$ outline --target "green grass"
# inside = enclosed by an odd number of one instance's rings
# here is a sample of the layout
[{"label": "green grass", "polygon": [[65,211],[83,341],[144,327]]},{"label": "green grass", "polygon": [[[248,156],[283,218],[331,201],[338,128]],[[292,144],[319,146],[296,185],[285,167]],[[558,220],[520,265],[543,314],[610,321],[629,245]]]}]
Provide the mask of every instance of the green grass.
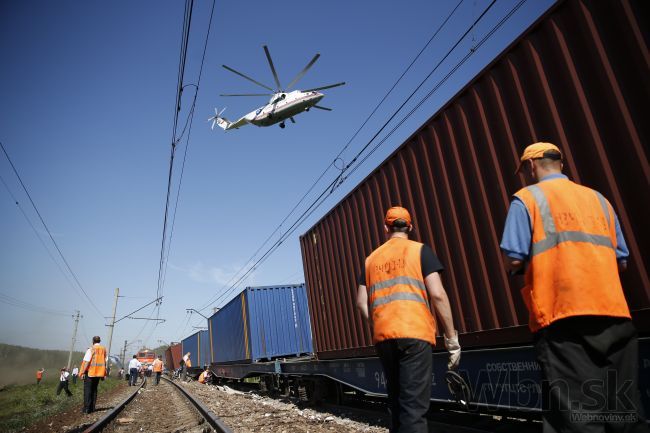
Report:
[{"label": "green grass", "polygon": [[[0,391],[0,431],[9,433],[17,431],[43,419],[64,411],[83,402],[83,382],[78,380],[76,386],[70,382],[69,389],[73,393],[73,397],[68,397],[63,390],[59,396],[56,395],[57,380],[50,379],[38,385],[34,384],[17,386],[9,386]],[[98,392],[100,396],[107,391],[116,387],[125,381],[114,378],[108,378],[100,383]]]}]

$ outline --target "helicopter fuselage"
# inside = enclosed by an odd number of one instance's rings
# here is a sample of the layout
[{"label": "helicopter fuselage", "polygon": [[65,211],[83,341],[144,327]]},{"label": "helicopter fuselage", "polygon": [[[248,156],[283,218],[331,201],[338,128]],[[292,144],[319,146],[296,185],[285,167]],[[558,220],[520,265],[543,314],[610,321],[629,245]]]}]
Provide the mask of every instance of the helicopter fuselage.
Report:
[{"label": "helicopter fuselage", "polygon": [[247,122],[260,127],[269,126],[281,122],[307,110],[317,104],[325,95],[316,91],[304,92],[296,90],[288,93],[280,93],[273,95],[268,104],[244,116]]}]

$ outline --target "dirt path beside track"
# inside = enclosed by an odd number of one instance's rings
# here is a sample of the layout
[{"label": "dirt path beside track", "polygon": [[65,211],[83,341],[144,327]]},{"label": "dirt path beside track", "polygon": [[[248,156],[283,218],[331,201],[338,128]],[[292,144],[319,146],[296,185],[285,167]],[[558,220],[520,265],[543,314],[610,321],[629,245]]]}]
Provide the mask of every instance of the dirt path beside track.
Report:
[{"label": "dirt path beside track", "polygon": [[[72,408],[40,422],[27,428],[24,432],[29,433],[42,433],[46,432],[67,433],[72,433],[81,431],[94,423],[106,414],[110,410],[125,399],[134,391],[134,387],[129,387],[124,380],[124,383],[106,393],[99,393],[97,401],[97,410],[90,414],[82,414],[82,405],[76,405]],[[78,392],[83,392],[83,382],[80,387]]]}]

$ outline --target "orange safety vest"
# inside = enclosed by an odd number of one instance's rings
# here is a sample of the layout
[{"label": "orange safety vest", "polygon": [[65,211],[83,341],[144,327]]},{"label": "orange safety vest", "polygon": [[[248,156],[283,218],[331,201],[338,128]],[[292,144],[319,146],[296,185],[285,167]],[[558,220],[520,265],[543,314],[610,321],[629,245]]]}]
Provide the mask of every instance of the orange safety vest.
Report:
[{"label": "orange safety vest", "polygon": [[191,362],[191,358],[190,360],[189,356],[185,362],[185,366],[188,368],[190,368],[192,366]]},{"label": "orange safety vest", "polygon": [[532,230],[532,241],[529,264],[525,274],[525,286],[521,291],[530,314],[529,327],[534,332],[560,319],[573,316],[593,315],[631,318],[619,277],[616,256],[616,235],[614,211],[606,199],[598,192],[565,179],[560,178],[545,181],[522,189],[515,194],[525,205],[529,213]]},{"label": "orange safety vest", "polygon": [[38,379],[42,379],[42,373],[43,375],[42,370],[41,372],[40,370],[36,372],[36,378]]},{"label": "orange safety vest", "polygon": [[153,371],[156,372],[162,372],[163,366],[163,362],[160,360],[156,359],[153,363]]},{"label": "orange safety vest", "polygon": [[367,288],[373,326],[373,342],[378,343],[387,339],[412,338],[423,340],[435,345],[436,326],[435,319],[429,308],[428,298],[421,267],[421,251],[423,244],[403,238],[391,238],[368,256],[365,263]]},{"label": "orange safety vest", "polygon": [[89,363],[83,360],[80,370],[80,375],[87,374],[88,377],[105,377],[107,372],[106,367],[106,350],[103,346],[99,344],[95,344],[91,349],[91,359]]},{"label": "orange safety vest", "polygon": [[198,382],[203,384],[207,381],[205,379],[206,373],[205,371],[201,373],[198,379]]}]

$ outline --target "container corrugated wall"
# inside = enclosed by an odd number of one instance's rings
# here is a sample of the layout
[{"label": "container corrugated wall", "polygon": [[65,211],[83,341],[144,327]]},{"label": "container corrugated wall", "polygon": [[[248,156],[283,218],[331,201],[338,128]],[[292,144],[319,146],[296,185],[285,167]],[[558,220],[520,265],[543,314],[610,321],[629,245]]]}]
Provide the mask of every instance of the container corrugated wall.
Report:
[{"label": "container corrugated wall", "polygon": [[210,338],[208,330],[202,330],[198,332],[199,344],[199,357],[198,361],[197,366],[203,366],[211,364],[210,342]]},{"label": "container corrugated wall", "polygon": [[249,351],[247,324],[244,319],[246,312],[245,306],[246,302],[244,292],[240,294],[219,310],[208,319],[211,334],[212,356],[212,362],[228,362],[236,360],[246,360],[250,359],[250,349]]},{"label": "container corrugated wall", "polygon": [[192,367],[200,366],[199,359],[200,355],[199,344],[199,332],[197,332],[181,340],[181,356],[183,356],[190,351],[190,359]]},{"label": "container corrugated wall", "polygon": [[208,323],[212,345],[212,361],[217,363],[243,361],[254,361],[312,353],[313,349],[307,297],[304,284],[296,285],[253,287],[247,288],[229,303],[208,319]]},{"label": "container corrugated wall", "polygon": [[312,353],[313,349],[306,291],[304,284],[296,285],[256,287],[246,289],[247,300],[251,354],[253,360],[268,359],[279,357]]},{"label": "container corrugated wall", "polygon": [[505,273],[499,244],[511,195],[524,185],[523,175],[513,175],[523,147],[538,140],[557,143],[566,155],[565,172],[575,181],[601,191],[616,208],[631,254],[628,271],[621,276],[628,302],[642,331],[649,331],[650,290],[648,256],[650,249],[650,166],[648,159],[650,96],[650,59],[648,48],[648,6],[646,1],[564,1],[546,14],[463,89],[300,239],[307,284],[315,343],[319,358],[372,354],[370,331],[354,307],[358,275],[366,256],[385,240],[382,218],[389,205],[401,204],[411,210],[415,227],[413,238],[432,246],[446,267],[443,279],[451,301],[455,321],[465,346],[484,346],[528,341],[527,313],[519,292],[522,279],[510,279]]},{"label": "container corrugated wall", "polygon": [[178,369],[180,366],[180,360],[182,356],[182,351],[181,342],[176,344],[172,344],[165,352],[166,356],[166,362],[167,368],[172,369]]}]

